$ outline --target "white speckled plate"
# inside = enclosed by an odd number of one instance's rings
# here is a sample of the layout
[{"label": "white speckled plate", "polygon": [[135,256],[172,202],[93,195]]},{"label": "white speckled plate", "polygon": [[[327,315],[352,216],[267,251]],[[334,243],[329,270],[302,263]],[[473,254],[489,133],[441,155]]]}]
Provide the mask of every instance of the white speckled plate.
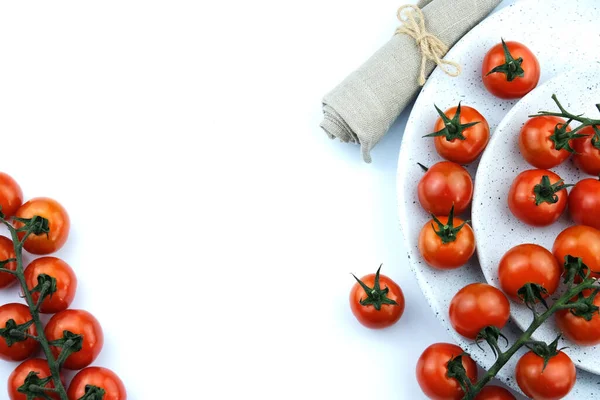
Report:
[{"label": "white speckled plate", "polygon": [[[591,49],[600,49],[600,7],[596,0],[520,0],[492,15],[477,26],[452,48],[446,58],[460,63],[463,67],[463,73],[457,78],[449,78],[438,69],[433,72],[416,101],[405,129],[399,158],[398,175],[398,194],[400,223],[408,250],[409,263],[430,306],[458,344],[469,351],[474,359],[484,368],[489,368],[495,360],[490,350],[481,351],[468,340],[455,333],[448,321],[448,306],[455,293],[469,283],[486,281],[475,256],[468,265],[452,271],[440,271],[432,269],[423,262],[417,247],[419,230],[428,219],[427,213],[421,208],[417,199],[416,186],[423,173],[416,162],[431,165],[443,159],[436,153],[432,139],[423,139],[422,136],[432,131],[437,116],[433,103],[444,109],[453,106],[462,100],[463,104],[475,107],[486,117],[493,131],[516,102],[498,99],[490,95],[482,85],[480,75],[481,61],[487,50],[500,41],[500,35],[506,40],[515,40],[527,44],[538,57],[542,70],[540,83],[579,66],[596,61],[599,56],[597,51]],[[578,380],[568,399],[600,399],[600,377],[578,369]],[[518,391],[513,375],[514,367],[517,361],[514,357],[499,373],[499,378]],[[509,339],[512,343],[521,330],[512,322],[505,330]],[[477,162],[467,168],[474,177]]]},{"label": "white speckled plate", "polygon": [[[523,159],[518,148],[518,133],[530,115],[540,110],[559,111],[550,96],[555,93],[563,106],[575,114],[584,113],[594,118],[598,118],[598,111],[594,105],[600,101],[600,70],[592,65],[583,70],[577,69],[556,77],[530,93],[514,106],[497,127],[481,161],[477,171],[472,213],[473,226],[475,230],[480,264],[485,277],[490,284],[499,287],[497,272],[499,262],[504,253],[514,246],[527,242],[538,244],[550,250],[557,235],[567,227],[573,225],[567,212],[552,226],[541,228],[533,228],[521,222],[511,214],[507,204],[507,190],[518,173],[534,168]],[[600,347],[581,347],[569,342],[569,354],[578,367],[600,375]],[[570,160],[553,169],[567,183],[575,183],[588,176],[576,168]],[[531,323],[531,313],[525,306],[511,302],[511,315],[519,327],[524,329]],[[539,340],[552,341],[558,334],[553,318],[537,330],[533,338]]]}]

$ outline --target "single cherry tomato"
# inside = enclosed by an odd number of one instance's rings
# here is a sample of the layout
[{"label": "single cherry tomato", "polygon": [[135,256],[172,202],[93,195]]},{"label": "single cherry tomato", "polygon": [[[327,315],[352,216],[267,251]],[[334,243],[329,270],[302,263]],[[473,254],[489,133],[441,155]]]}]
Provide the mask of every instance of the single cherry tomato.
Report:
[{"label": "single cherry tomato", "polygon": [[425,224],[420,232],[418,246],[421,254],[426,262],[431,266],[442,269],[453,269],[465,265],[475,251],[475,238],[472,228],[465,222],[459,218],[453,216],[453,209],[450,214],[447,218],[442,216],[438,217],[432,215],[433,219]]},{"label": "single cherry tomato", "polygon": [[566,256],[569,255],[573,257],[580,257],[585,265],[591,269],[591,277],[600,278],[600,231],[591,227],[580,225],[567,228],[561,232],[555,240],[552,251],[559,264],[564,266]]},{"label": "single cherry tomato", "polygon": [[483,151],[489,142],[490,132],[489,126],[487,121],[476,109],[467,106],[463,106],[459,103],[458,107],[453,107],[443,112],[439,108],[435,107],[440,116],[437,120],[434,128],[435,132],[425,137],[434,137],[434,144],[439,155],[447,160],[461,164],[468,164],[476,160]]},{"label": "single cherry tomato", "polygon": [[502,258],[499,264],[498,273],[500,286],[505,293],[514,300],[521,301],[518,292],[525,284],[530,283],[537,284],[545,288],[549,295],[553,294],[556,290],[559,284],[563,269],[550,251],[536,244],[521,244],[509,250]]},{"label": "single cherry tomato", "polygon": [[457,292],[451,301],[449,309],[449,315],[452,326],[458,333],[467,338],[471,339],[475,339],[482,329],[488,326],[494,326],[502,329],[508,320],[510,315],[510,305],[506,296],[499,290],[491,285],[480,283],[475,283],[466,286]]},{"label": "single cherry tomato", "polygon": [[502,387],[498,386],[489,385],[484,387],[477,395],[474,400],[516,400],[515,396],[511,392],[506,389]]},{"label": "single cherry tomato", "polygon": [[[77,286],[77,279],[73,270],[66,262],[58,258],[46,256],[37,259],[30,263],[24,272],[27,285],[30,290],[41,285],[39,279],[40,275],[45,275],[56,279],[56,291],[44,299],[39,309],[40,313],[54,313],[65,310],[69,307],[74,298]],[[32,294],[33,301],[37,303],[40,295],[40,291],[35,291]]]},{"label": "single cherry tomato", "polygon": [[455,163],[444,161],[436,164],[429,168],[420,181],[418,185],[418,197],[421,205],[428,213],[441,216],[448,216],[454,204],[456,215],[465,211],[471,202],[473,193],[473,181],[467,170],[463,167]]},{"label": "single cherry tomato", "polygon": [[[559,310],[555,315],[557,326],[566,338],[579,345],[588,346],[596,345],[600,343],[600,315],[596,312],[583,312],[575,310]],[[593,299],[593,305],[600,307],[600,295],[595,295]],[[592,294],[591,290],[583,291],[583,296],[587,298]],[[570,300],[573,301],[577,300],[577,297]]]},{"label": "single cherry tomato", "polygon": [[[573,158],[575,165],[588,174],[596,176],[600,175],[600,135],[596,134],[593,127],[589,126],[582,129],[579,133],[583,135],[587,135],[587,137],[573,141],[573,148],[575,151]],[[600,131],[600,126],[598,126],[598,127]]]},{"label": "single cherry tomato", "polygon": [[477,378],[477,367],[475,363],[469,356],[465,354],[461,348],[453,344],[443,343],[437,343],[430,346],[423,352],[418,361],[416,369],[417,380],[424,394],[429,398],[435,400],[458,400],[463,398],[464,392],[461,388],[459,382],[455,379],[447,376],[450,361],[461,355],[460,361],[466,372],[467,376],[474,384]]},{"label": "single cherry tomato", "polygon": [[559,218],[566,209],[568,193],[562,179],[556,174],[550,171],[537,169],[538,170],[528,170],[521,173],[516,177],[511,186],[508,195],[508,206],[513,215],[526,224],[539,227],[551,225]]},{"label": "single cherry tomato", "polygon": [[94,391],[99,394],[103,392],[102,400],[126,400],[127,396],[125,388],[120,378],[112,371],[106,368],[98,367],[88,367],[77,373],[69,385],[68,394],[68,400],[78,400],[84,396],[88,392]]},{"label": "single cherry tomato", "polygon": [[17,210],[23,203],[23,194],[21,189],[17,182],[12,177],[5,173],[0,172],[0,204],[1,208],[0,210],[4,215],[6,219],[14,215]]},{"label": "single cherry tomato", "polygon": [[[0,261],[5,261],[9,259],[13,259],[16,257],[15,254],[13,242],[5,236],[0,236]],[[12,274],[5,272],[0,272],[0,288],[8,287],[16,281],[16,276]],[[10,262],[3,265],[2,268],[8,269],[14,271],[16,270],[16,262]]]},{"label": "single cherry tomato", "polygon": [[[29,252],[33,254],[43,255],[52,253],[60,249],[65,243],[68,237],[70,226],[70,219],[65,209],[56,201],[49,198],[41,197],[32,199],[21,206],[16,213],[16,217],[21,218],[28,219],[37,215],[46,218],[49,223],[49,234],[31,234],[24,243],[24,248]],[[23,222],[15,221],[14,225],[17,229],[23,226]],[[19,239],[23,238],[25,232],[19,232]]]},{"label": "single cherry tomato", "polygon": [[[0,359],[11,361],[22,361],[29,357],[39,349],[39,343],[35,340],[24,335],[37,336],[37,331],[34,323],[23,329],[18,329],[17,326],[25,324],[33,320],[28,307],[26,305],[17,303],[9,303],[4,305],[0,306],[0,328],[4,330],[0,338]],[[6,330],[14,329],[20,332],[24,337],[12,336]]]},{"label": "single cherry tomato", "polygon": [[503,39],[501,43],[496,45],[490,49],[483,59],[482,70],[482,79],[485,86],[489,92],[497,97],[504,99],[511,99],[523,97],[537,86],[540,76],[540,65],[535,55],[524,45],[518,42],[510,41],[505,43]]},{"label": "single cherry tomato", "polygon": [[388,327],[396,323],[401,317],[404,311],[405,305],[405,301],[403,293],[400,287],[391,279],[384,275],[380,275],[381,265],[376,273],[367,275],[361,279],[355,278],[357,282],[353,287],[350,294],[350,304],[352,312],[360,323],[368,328],[377,329]]},{"label": "single cherry tomato", "polygon": [[571,217],[576,224],[590,226],[600,230],[600,180],[596,179],[588,178],[577,183],[572,189],[569,195],[569,209]]},{"label": "single cherry tomato", "polygon": [[571,358],[561,351],[549,359],[548,364],[544,367],[544,359],[531,351],[522,356],[517,363],[515,373],[517,382],[522,391],[530,398],[545,400],[556,400],[561,399],[567,395],[575,384],[576,378],[576,370]]},{"label": "single cherry tomato", "polygon": [[[8,379],[8,392],[10,400],[28,400],[29,396],[25,393],[21,393],[18,389],[24,385],[26,379],[31,372],[35,372],[37,374],[37,378],[42,379],[51,376],[51,373],[46,360],[38,358],[32,358],[34,359],[29,359],[21,363],[11,374]],[[59,394],[55,393],[45,392],[51,399],[60,400]],[[46,384],[45,387],[50,388],[55,388],[54,382],[52,380]],[[64,385],[64,378],[61,373],[61,380]]]},{"label": "single cherry tomato", "polygon": [[579,134],[572,134],[570,128],[562,118],[554,116],[537,116],[529,119],[521,129],[519,137],[519,146],[521,154],[527,162],[537,168],[544,169],[549,169],[559,165],[569,158],[574,151],[572,145],[583,137]]},{"label": "single cherry tomato", "polygon": [[[64,364],[64,368],[74,370],[81,369],[90,365],[98,356],[103,346],[104,338],[102,329],[99,323],[93,315],[86,311],[69,309],[55,314],[49,321],[45,328],[45,333],[48,340],[51,341],[62,339],[64,331],[68,331],[72,333],[83,337],[82,349],[68,356]],[[56,358],[61,351],[61,347],[51,346],[51,350]]]}]

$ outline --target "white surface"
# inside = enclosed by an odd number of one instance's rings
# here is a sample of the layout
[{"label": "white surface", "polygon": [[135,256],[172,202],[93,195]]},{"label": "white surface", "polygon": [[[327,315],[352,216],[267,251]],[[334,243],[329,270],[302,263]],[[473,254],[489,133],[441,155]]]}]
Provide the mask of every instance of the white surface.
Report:
[{"label": "white surface", "polygon": [[[535,169],[523,159],[518,146],[518,134],[530,115],[540,110],[551,111],[559,111],[551,96],[555,93],[564,107],[575,114],[584,113],[591,118],[597,117],[598,111],[595,106],[600,86],[600,70],[591,67],[583,69],[577,69],[558,76],[530,93],[515,105],[497,127],[478,168],[473,204],[473,224],[478,245],[478,253],[482,271],[487,281],[494,286],[500,287],[498,279],[498,266],[501,258],[511,248],[525,242],[538,244],[552,251],[553,243],[560,232],[573,224],[568,212],[564,213],[556,223],[544,228],[533,228],[523,223],[513,216],[508,207],[507,200],[507,191],[518,174],[526,170]],[[600,375],[600,365],[598,355],[598,346],[579,346],[566,340],[564,345],[568,347],[568,353],[578,367]],[[570,160],[551,170],[567,182],[573,184],[589,176],[577,169]],[[511,301],[511,315],[520,328],[527,328],[531,322],[531,311],[524,305]],[[550,342],[560,333],[556,327],[553,318],[535,332],[534,339]],[[573,123],[573,128],[579,124]]]}]

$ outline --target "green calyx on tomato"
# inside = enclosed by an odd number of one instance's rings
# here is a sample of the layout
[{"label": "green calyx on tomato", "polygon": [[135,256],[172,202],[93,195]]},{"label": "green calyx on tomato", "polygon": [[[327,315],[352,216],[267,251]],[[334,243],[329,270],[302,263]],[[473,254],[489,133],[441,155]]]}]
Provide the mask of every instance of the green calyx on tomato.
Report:
[{"label": "green calyx on tomato", "polygon": [[374,284],[373,288],[368,287],[368,286],[353,274],[352,275],[365,291],[367,298],[359,300],[362,306],[367,306],[372,305],[376,310],[380,311],[383,304],[394,305],[398,305],[397,302],[387,297],[389,290],[388,286],[381,290],[380,283],[380,270],[382,266],[381,264],[376,273],[374,280]]},{"label": "green calyx on tomato", "polygon": [[35,235],[40,235],[45,234],[47,237],[50,231],[49,220],[45,218],[38,215],[36,215],[31,218],[24,218],[14,217],[14,220],[20,222],[24,225],[17,229],[17,232],[30,232]]},{"label": "green calyx on tomato", "polygon": [[553,184],[550,183],[550,178],[546,175],[544,175],[541,180],[540,184],[534,186],[535,202],[537,206],[545,202],[545,203],[554,204],[558,202],[559,198],[556,193],[564,189],[574,185],[567,185],[563,184],[564,180],[560,180]]},{"label": "green calyx on tomato", "polygon": [[428,172],[429,168],[420,163],[417,163],[421,168],[424,172]]},{"label": "green calyx on tomato", "polygon": [[468,221],[463,222],[460,226],[454,227],[454,204],[450,211],[447,222],[448,223],[444,224],[434,215],[431,215],[434,222],[437,224],[438,230],[436,230],[433,224],[431,224],[433,229],[437,236],[441,238],[443,244],[447,244],[455,241],[457,237],[457,233],[461,230]]},{"label": "green calyx on tomato", "polygon": [[494,326],[487,326],[481,330],[475,339],[475,343],[479,348],[483,350],[480,344],[482,341],[486,341],[492,350],[492,351],[496,357],[502,353],[499,347],[498,342],[499,338],[503,338],[508,346],[509,343],[507,337],[503,335],[498,327]]},{"label": "green calyx on tomato", "polygon": [[447,366],[447,371],[446,376],[449,378],[453,378],[457,381],[464,392],[468,393],[471,386],[472,386],[471,382],[463,365],[462,357],[470,355],[464,352],[463,353],[454,357],[448,361]]},{"label": "green calyx on tomato", "polygon": [[15,343],[27,340],[29,336],[27,332],[31,326],[35,321],[31,320],[27,322],[19,325],[13,319],[9,319],[6,323],[4,328],[0,328],[0,335],[6,342],[9,348]]},{"label": "green calyx on tomato", "polygon": [[77,400],[99,400],[103,399],[106,393],[106,391],[102,388],[92,385],[86,385],[85,390],[85,394]]},{"label": "green calyx on tomato", "polygon": [[[593,129],[595,133],[591,141],[593,147],[594,147],[600,150],[600,130],[597,125],[593,125]],[[597,104],[597,107],[600,107],[600,104]]]},{"label": "green calyx on tomato", "polygon": [[61,347],[62,349],[56,361],[61,366],[67,358],[72,354],[79,351],[83,348],[83,335],[74,333],[67,330],[64,330],[62,338],[49,342],[50,346]]},{"label": "green calyx on tomato", "polygon": [[57,282],[55,278],[46,274],[40,274],[37,278],[38,284],[30,290],[31,293],[38,292],[40,293],[37,303],[36,307],[39,308],[45,297],[50,296],[57,291]]},{"label": "green calyx on tomato", "polygon": [[543,304],[546,309],[549,309],[545,299],[548,295],[548,291],[542,286],[538,284],[532,283],[527,283],[517,291],[517,295],[530,310],[533,310],[538,302]]},{"label": "green calyx on tomato", "polygon": [[543,372],[547,365],[550,359],[558,354],[562,349],[558,349],[558,343],[561,338],[560,334],[552,343],[548,344],[544,342],[538,341],[532,341],[527,344],[527,347],[534,353],[540,357],[544,360],[542,371]]},{"label": "green calyx on tomato", "polygon": [[578,317],[581,317],[590,322],[594,315],[599,313],[600,308],[594,304],[594,300],[600,289],[593,290],[590,295],[586,297],[584,296],[583,292],[579,292],[576,302],[573,303],[573,307],[569,309],[572,314]]},{"label": "green calyx on tomato", "polygon": [[53,380],[51,376],[41,379],[36,371],[31,371],[27,376],[24,381],[23,385],[18,388],[17,391],[26,395],[28,399],[37,399],[39,398],[48,400],[52,400],[47,391],[52,390],[52,389],[45,386]]},{"label": "green calyx on tomato", "polygon": [[488,72],[485,76],[495,73],[505,73],[507,81],[511,82],[518,77],[523,77],[525,72],[523,68],[522,69],[523,58],[514,59],[509,50],[503,38],[501,40],[504,51],[505,59],[505,63],[497,66]]},{"label": "green calyx on tomato", "polygon": [[566,123],[562,124],[557,124],[554,129],[554,133],[548,138],[554,143],[555,150],[565,150],[571,153],[575,153],[575,150],[571,146],[570,141],[576,139],[583,138],[587,135],[577,134],[567,129],[572,120],[570,118]]},{"label": "green calyx on tomato", "polygon": [[583,262],[582,258],[578,257],[574,257],[570,255],[566,255],[565,260],[564,267],[565,271],[563,283],[571,285],[577,277],[585,279],[589,276],[591,272],[587,266]]},{"label": "green calyx on tomato", "polygon": [[456,139],[462,140],[466,140],[466,138],[463,134],[463,131],[472,126],[479,124],[482,121],[477,121],[464,124],[460,124],[461,104],[459,101],[454,117],[451,119],[441,110],[434,103],[434,106],[444,124],[444,128],[438,131],[424,136],[425,137],[444,137],[448,141],[452,141]]}]

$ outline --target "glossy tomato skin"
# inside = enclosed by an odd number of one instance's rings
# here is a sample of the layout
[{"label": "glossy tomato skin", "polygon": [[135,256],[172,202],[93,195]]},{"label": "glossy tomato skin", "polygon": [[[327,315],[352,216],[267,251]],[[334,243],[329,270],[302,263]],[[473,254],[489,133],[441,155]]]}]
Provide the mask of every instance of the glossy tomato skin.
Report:
[{"label": "glossy tomato skin", "polygon": [[491,70],[500,65],[504,64],[506,60],[502,44],[500,43],[491,48],[485,56],[483,60],[482,69],[482,81],[489,92],[497,97],[504,99],[513,99],[523,97],[537,86],[540,76],[540,65],[535,55],[524,45],[518,42],[510,41],[505,43],[514,59],[523,58],[522,67],[524,71],[524,76],[515,78],[514,80],[509,82],[504,73],[494,73],[487,75]]},{"label": "glossy tomato skin", "polygon": [[549,295],[553,294],[556,290],[559,284],[563,269],[550,251],[536,244],[521,244],[510,249],[501,259],[498,270],[499,282],[502,289],[509,297],[516,301],[520,301],[518,294],[518,290],[528,283],[533,283],[541,285],[547,290]]},{"label": "glossy tomato skin", "polygon": [[[588,321],[583,317],[575,315],[568,310],[559,310],[555,315],[556,322],[559,329],[567,339],[576,344],[586,346],[592,346],[600,343],[600,315],[596,312],[590,321]],[[600,307],[600,295],[595,295],[593,304]],[[586,297],[590,295],[591,291],[588,290],[583,293]],[[571,300],[576,300],[576,297]]]},{"label": "glossy tomato skin", "polygon": [[[554,133],[557,124],[563,124],[567,121],[559,117],[551,116],[537,116],[529,119],[522,128],[519,135],[519,148],[522,155],[527,162],[536,168],[547,169],[558,166],[570,157],[571,153],[565,149],[557,150],[554,143],[550,138]],[[565,130],[569,131],[571,130],[568,126]],[[572,144],[578,140],[572,140]]]},{"label": "glossy tomato skin", "polygon": [[[418,246],[421,254],[426,262],[433,267],[441,269],[454,269],[465,265],[475,251],[475,238],[472,228],[467,224],[457,233],[457,237],[455,241],[445,244],[435,232],[432,226],[433,219],[424,225],[420,233]],[[458,226],[464,222],[461,218],[454,217],[454,226]],[[448,217],[443,217],[439,216],[439,221],[445,225],[448,221]]]},{"label": "glossy tomato skin", "polygon": [[529,225],[540,227],[551,225],[558,220],[567,207],[568,192],[565,188],[556,193],[558,197],[558,201],[553,204],[546,202],[536,205],[534,189],[536,185],[541,183],[543,176],[548,176],[552,185],[562,179],[556,174],[547,170],[536,169],[522,172],[516,177],[511,186],[508,195],[508,202],[509,208],[513,215],[521,221]]},{"label": "glossy tomato skin", "polygon": [[[32,371],[38,373],[38,377],[42,379],[52,375],[51,373],[46,360],[38,358],[30,359],[23,362],[12,372],[8,379],[8,392],[10,400],[27,400],[27,395],[18,392],[18,388],[22,386],[28,374]],[[57,393],[47,393],[51,398],[57,400],[61,400]],[[55,387],[54,383],[51,380],[47,385],[50,389]],[[64,378],[61,373],[61,380],[64,385]]]},{"label": "glossy tomato skin", "polygon": [[[62,205],[56,201],[52,199],[44,197],[38,197],[30,200],[21,206],[15,215],[20,218],[31,218],[36,215],[46,218],[49,222],[50,231],[48,235],[30,235],[24,244],[24,249],[33,254],[44,255],[52,253],[60,249],[65,243],[68,237],[70,226],[70,220],[66,211]],[[16,229],[23,226],[22,222],[15,221],[14,225]],[[19,234],[19,239],[23,239],[24,231]]]},{"label": "glossy tomato skin", "polygon": [[454,205],[456,215],[465,211],[471,202],[473,193],[473,181],[467,170],[463,167],[453,162],[445,161],[436,164],[429,168],[420,181],[418,185],[418,197],[421,205],[429,214],[448,216],[453,205]]},{"label": "glossy tomato skin", "polygon": [[69,400],[79,400],[85,393],[85,389],[87,385],[95,386],[106,390],[102,400],[126,400],[127,398],[126,390],[122,381],[114,372],[106,368],[98,367],[88,367],[77,373],[71,382],[67,392]]},{"label": "glossy tomato skin", "polygon": [[[467,128],[462,132],[466,139],[465,140],[455,139],[451,141],[442,136],[434,137],[434,143],[438,154],[445,159],[460,164],[469,164],[477,159],[489,142],[490,134],[489,125],[487,121],[476,109],[466,106],[461,106],[460,119],[460,125],[475,122],[480,122],[477,124]],[[445,111],[446,116],[451,119],[455,116],[458,107],[453,107]],[[445,126],[442,119],[438,118],[435,125],[434,132],[442,130]]]},{"label": "glossy tomato skin", "polygon": [[[36,340],[29,338],[23,341],[14,342],[10,347],[4,338],[0,338],[0,359],[8,361],[22,361],[29,357],[39,349],[39,344]],[[12,319],[19,326],[32,320],[29,309],[26,305],[18,303],[9,303],[4,305],[0,306],[0,328],[5,328],[7,321]],[[27,333],[34,336],[38,334],[34,323],[28,328]]]},{"label": "glossy tomato skin", "polygon": [[[418,361],[416,369],[417,380],[424,394],[429,398],[435,400],[457,400],[462,399],[464,393],[456,379],[446,377],[448,371],[447,366],[448,362],[455,357],[460,355],[464,352],[461,348],[453,344],[443,343],[437,343],[431,345],[423,352]],[[477,367],[475,363],[467,354],[462,357],[462,363],[467,375],[471,382],[475,383],[477,376]]]},{"label": "glossy tomato skin", "polygon": [[499,386],[490,385],[484,387],[478,394],[475,398],[475,400],[516,400],[515,396],[511,392],[504,388]]},{"label": "glossy tomato skin", "polygon": [[591,270],[596,272],[592,272],[591,276],[600,278],[600,231],[591,227],[581,225],[577,225],[565,229],[558,235],[554,242],[552,251],[559,264],[564,267],[565,258],[568,254],[574,257],[581,257],[583,261]]},{"label": "glossy tomato skin", "polygon": [[595,132],[591,125],[582,129],[579,133],[583,135],[588,135],[588,137],[572,141],[572,146],[575,151],[573,158],[575,165],[588,174],[596,176],[600,176],[600,149],[593,146],[592,141]]},{"label": "glossy tomato skin", "polygon": [[[405,308],[405,300],[402,289],[390,278],[384,275],[379,276],[381,290],[382,289],[388,288],[387,297],[397,303],[397,305],[389,304],[383,304],[380,310],[376,310],[374,306],[360,304],[361,300],[367,297],[365,291],[357,282],[353,287],[350,294],[350,304],[352,312],[360,323],[365,326],[372,329],[380,329],[385,328],[394,324],[401,318]],[[369,274],[360,279],[368,288],[373,288],[375,280],[375,274]]]},{"label": "glossy tomato skin", "polygon": [[575,384],[576,378],[576,370],[574,365],[570,358],[561,351],[555,356],[550,359],[545,369],[543,367],[544,362],[543,358],[530,351],[521,357],[517,363],[515,372],[517,383],[521,389],[528,397],[541,400],[556,400],[561,399],[567,395]]},{"label": "glossy tomato skin", "polygon": [[[65,261],[55,257],[46,256],[38,258],[29,264],[24,272],[27,285],[30,290],[38,285],[38,276],[42,274],[48,275],[56,279],[57,290],[52,295],[45,298],[40,307],[40,312],[45,313],[54,313],[66,310],[74,299],[77,286],[77,279],[73,270]],[[39,296],[39,292],[32,292],[33,301],[37,303]]]},{"label": "glossy tomato skin", "polygon": [[[83,335],[83,346],[81,350],[70,355],[66,360],[64,364],[64,368],[74,370],[81,369],[90,365],[98,356],[103,346],[104,341],[104,337],[102,329],[99,323],[93,315],[86,311],[82,310],[73,310],[69,309],[55,314],[49,321],[45,329],[45,333],[49,341],[62,339],[64,330]],[[56,358],[61,350],[59,347],[52,346],[51,349]]]},{"label": "glossy tomato skin", "polygon": [[487,326],[495,326],[502,329],[508,320],[510,312],[510,305],[506,296],[498,289],[490,285],[482,283],[475,283],[466,286],[457,292],[450,303],[449,312],[450,321],[454,329],[463,336],[470,339],[475,339],[481,330]]},{"label": "glossy tomato skin", "polygon": [[17,182],[12,177],[5,173],[0,172],[0,201],[1,211],[5,216],[7,218],[14,215],[23,202],[23,194],[21,189]]},{"label": "glossy tomato skin", "polygon": [[[13,242],[5,236],[0,236],[0,261],[9,260],[7,259],[16,258],[15,254]],[[9,286],[13,284],[16,280],[15,276],[9,273],[4,272],[0,272],[0,288],[4,288]],[[5,268],[14,271],[16,270],[16,262],[11,262],[4,265],[3,268]]]},{"label": "glossy tomato skin", "polygon": [[588,178],[577,183],[571,190],[569,197],[569,209],[571,217],[576,224],[590,226],[600,230],[600,180],[596,179]]}]

